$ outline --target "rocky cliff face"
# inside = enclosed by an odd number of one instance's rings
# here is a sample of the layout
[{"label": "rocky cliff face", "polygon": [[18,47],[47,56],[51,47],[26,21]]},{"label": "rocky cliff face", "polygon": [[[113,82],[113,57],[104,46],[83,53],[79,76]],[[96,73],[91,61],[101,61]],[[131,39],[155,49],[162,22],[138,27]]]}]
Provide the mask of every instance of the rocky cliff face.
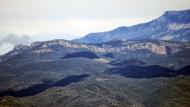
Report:
[{"label": "rocky cliff face", "polygon": [[189,48],[189,45],[185,45],[178,43],[162,41],[154,41],[150,40],[138,41],[132,41],[118,40],[114,40],[107,42],[99,44],[93,44],[77,43],[69,41],[63,40],[51,40],[53,41],[40,42],[36,43],[32,43],[30,46],[26,45],[21,45],[15,46],[15,48],[10,52],[2,57],[2,59],[6,59],[10,57],[14,56],[18,54],[25,53],[32,53],[39,54],[52,52],[61,51],[59,52],[64,52],[68,51],[64,49],[72,49],[87,50],[97,52],[99,53],[114,52],[125,54],[129,52],[141,51],[142,50],[147,50],[153,53],[158,54],[164,54],[162,55],[172,54],[187,48]]},{"label": "rocky cliff face", "polygon": [[144,50],[148,50],[154,53],[159,54],[171,54],[179,51],[185,49],[183,48],[187,48],[186,47],[176,43],[169,43],[165,41],[156,41],[158,42],[152,41],[120,41],[120,45],[119,45],[115,47],[113,45],[112,43],[106,44],[105,44],[102,46],[106,49],[110,47],[114,47],[116,50],[117,48],[119,52],[124,52],[124,53],[128,51],[133,51]]}]

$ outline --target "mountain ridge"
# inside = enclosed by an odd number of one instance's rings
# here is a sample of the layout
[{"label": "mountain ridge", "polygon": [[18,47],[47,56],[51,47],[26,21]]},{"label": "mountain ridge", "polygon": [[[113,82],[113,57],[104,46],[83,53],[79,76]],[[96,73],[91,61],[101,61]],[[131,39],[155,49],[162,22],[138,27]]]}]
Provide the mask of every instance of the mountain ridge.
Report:
[{"label": "mountain ridge", "polygon": [[86,51],[90,51],[100,53],[110,53],[114,52],[118,53],[125,54],[132,52],[137,52],[146,51],[149,53],[161,55],[168,55],[173,54],[180,51],[185,50],[190,48],[190,44],[188,43],[175,42],[159,40],[151,40],[147,39],[141,40],[126,40],[116,39],[103,43],[88,43],[90,44],[85,43],[81,43],[70,41],[69,41],[62,39],[58,39],[54,40],[41,42],[35,42],[30,45],[17,45],[13,50],[6,54],[2,56],[1,57],[2,62],[3,61],[15,56],[27,53],[36,54],[38,57],[40,54],[53,53],[62,53],[62,54],[75,52],[76,51],[82,51],[80,50]]},{"label": "mountain ridge", "polygon": [[166,12],[161,16],[149,22],[139,24],[131,26],[122,26],[110,31],[109,31],[94,33],[87,34],[87,35],[81,38],[76,39],[72,40],[78,42],[91,43],[99,43],[108,41],[114,39],[125,39],[129,40],[148,39],[164,40],[183,41],[190,41],[190,37],[187,35],[190,35],[190,9],[186,10],[176,11],[168,11]]}]

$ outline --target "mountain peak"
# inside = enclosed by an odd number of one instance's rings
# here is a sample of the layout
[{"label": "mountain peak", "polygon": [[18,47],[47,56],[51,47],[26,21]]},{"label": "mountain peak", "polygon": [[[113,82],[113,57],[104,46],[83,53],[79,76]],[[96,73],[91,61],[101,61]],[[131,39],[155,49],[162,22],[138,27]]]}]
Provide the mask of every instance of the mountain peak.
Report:
[{"label": "mountain peak", "polygon": [[166,17],[170,22],[181,23],[189,23],[190,21],[190,9],[186,10],[176,11],[167,11],[163,14],[164,15],[160,17]]},{"label": "mountain peak", "polygon": [[190,14],[190,9],[188,9],[186,10],[174,11],[167,11],[163,14],[166,15],[170,15],[183,14]]}]

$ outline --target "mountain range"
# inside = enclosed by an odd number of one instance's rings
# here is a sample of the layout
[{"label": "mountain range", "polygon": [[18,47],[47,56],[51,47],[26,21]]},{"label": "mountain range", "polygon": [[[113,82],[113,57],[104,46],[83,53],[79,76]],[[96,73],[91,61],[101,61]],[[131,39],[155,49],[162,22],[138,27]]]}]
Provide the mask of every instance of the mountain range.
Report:
[{"label": "mountain range", "polygon": [[96,33],[91,33],[81,38],[73,40],[77,42],[92,43],[98,43],[105,42],[109,41],[113,39],[135,40],[145,39],[162,40],[179,41],[183,41],[185,42],[190,41],[190,9],[186,10],[178,11],[168,11],[158,18],[149,22],[136,25],[132,26],[126,27],[125,26],[119,27],[111,31],[102,32]]},{"label": "mountain range", "polygon": [[184,11],[173,11],[167,12],[159,18],[150,22],[130,27],[120,27],[112,31],[99,33],[90,34],[82,38],[71,41],[60,39],[46,41],[34,42],[29,45],[16,45],[13,50],[4,55],[0,56],[0,107],[83,107],[190,107],[190,58],[189,25],[190,10],[186,10]]}]

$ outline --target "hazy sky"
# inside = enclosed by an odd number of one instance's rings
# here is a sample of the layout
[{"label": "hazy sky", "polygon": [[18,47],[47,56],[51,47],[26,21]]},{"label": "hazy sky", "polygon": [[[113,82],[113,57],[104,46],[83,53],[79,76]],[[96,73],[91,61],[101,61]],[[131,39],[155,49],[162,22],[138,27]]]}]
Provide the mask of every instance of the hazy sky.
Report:
[{"label": "hazy sky", "polygon": [[182,10],[190,8],[190,0],[0,0],[0,42],[6,35],[11,33],[20,35],[25,34],[32,38],[32,40],[45,40],[58,38],[71,39],[83,36],[91,32],[94,32],[110,30],[120,26],[128,26],[133,25],[139,23],[146,22],[156,18],[163,14],[165,11],[172,10]]}]

